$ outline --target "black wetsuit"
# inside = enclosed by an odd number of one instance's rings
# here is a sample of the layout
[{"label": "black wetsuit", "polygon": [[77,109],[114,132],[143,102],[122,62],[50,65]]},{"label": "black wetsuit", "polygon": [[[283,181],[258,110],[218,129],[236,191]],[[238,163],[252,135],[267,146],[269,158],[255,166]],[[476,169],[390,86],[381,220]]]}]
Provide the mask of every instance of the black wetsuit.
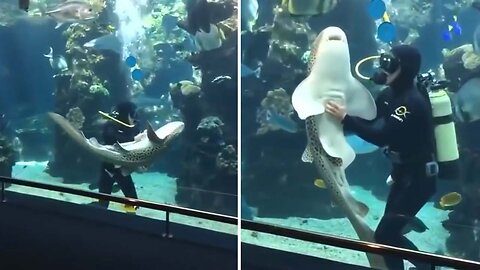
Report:
[{"label": "black wetsuit", "polygon": [[[400,77],[380,94],[376,100],[378,115],[374,121],[368,121],[347,115],[343,121],[345,130],[355,133],[364,140],[382,147],[386,146],[389,150],[397,153],[401,161],[392,162],[392,170],[391,175],[394,180],[386,203],[385,212],[375,232],[375,239],[378,243],[417,250],[416,246],[404,236],[402,232],[404,228],[415,216],[434,194],[436,190],[436,176],[427,176],[425,164],[434,160],[435,145],[434,138],[434,127],[430,102],[425,93],[421,93],[414,85],[414,76],[417,71]],[[398,257],[385,257],[389,270],[404,270],[403,259]],[[423,269],[426,265],[414,263],[418,269]]]},{"label": "black wetsuit", "polygon": [[[115,181],[119,184],[120,188],[125,196],[131,198],[137,198],[137,194],[131,175],[125,176],[122,175],[120,169],[109,163],[102,163],[100,180],[99,183],[99,192],[104,193],[111,194],[113,185]],[[117,142],[123,143],[124,142],[133,141],[135,136],[140,133],[138,125],[132,128],[125,127],[112,121],[110,121],[105,124],[103,131],[103,136],[104,144],[111,145]],[[99,204],[104,207],[108,207],[109,201],[100,200]]]}]

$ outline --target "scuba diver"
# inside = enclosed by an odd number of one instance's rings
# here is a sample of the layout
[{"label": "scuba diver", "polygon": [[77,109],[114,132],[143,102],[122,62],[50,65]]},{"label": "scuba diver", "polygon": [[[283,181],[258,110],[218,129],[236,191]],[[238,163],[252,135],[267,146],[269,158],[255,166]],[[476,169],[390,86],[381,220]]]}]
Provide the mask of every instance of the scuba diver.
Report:
[{"label": "scuba diver", "polygon": [[[377,97],[376,102],[378,110],[376,119],[369,121],[348,115],[344,107],[331,101],[326,106],[326,111],[336,117],[343,123],[345,130],[355,133],[363,139],[371,143],[384,148],[384,153],[390,160],[392,164],[391,179],[391,187],[387,200],[384,214],[375,232],[375,239],[378,243],[415,250],[419,250],[414,244],[404,236],[404,230],[413,223],[420,220],[416,216],[419,211],[432,197],[436,191],[436,184],[439,170],[435,155],[436,145],[431,105],[427,90],[418,88],[414,81],[420,71],[421,61],[421,55],[417,49],[408,45],[400,45],[392,47],[391,54],[382,54],[379,61],[380,67],[370,80],[379,85],[388,85]],[[395,257],[385,256],[385,261],[389,270],[404,270],[404,263],[402,257]],[[427,264],[412,262],[417,269],[430,269]]]},{"label": "scuba diver", "polygon": [[[107,121],[104,126],[103,131],[103,136],[104,144],[111,145],[117,142],[122,143],[134,140],[134,137],[141,132],[138,123],[137,113],[136,110],[137,108],[135,104],[131,102],[124,102],[117,105],[109,117],[113,117],[116,121]],[[137,194],[131,175],[124,176],[119,168],[117,168],[112,164],[103,162],[101,166],[99,185],[99,192],[109,194],[113,193],[112,192],[114,182],[117,182],[121,190],[126,197],[137,199]],[[109,207],[109,201],[99,200],[98,205],[105,208]],[[128,212],[134,212],[134,208],[126,205],[124,209]]]}]

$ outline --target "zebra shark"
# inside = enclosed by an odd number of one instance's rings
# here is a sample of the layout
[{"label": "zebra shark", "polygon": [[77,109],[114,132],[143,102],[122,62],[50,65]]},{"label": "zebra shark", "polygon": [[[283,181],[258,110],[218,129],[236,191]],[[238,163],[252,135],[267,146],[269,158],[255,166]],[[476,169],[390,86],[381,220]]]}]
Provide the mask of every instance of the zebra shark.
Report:
[{"label": "zebra shark", "polygon": [[[368,120],[374,119],[377,113],[374,99],[366,88],[352,76],[350,68],[350,59],[348,42],[344,31],[337,27],[327,27],[318,35],[313,44],[309,58],[308,69],[308,76],[297,86],[292,95],[292,104],[300,119],[305,120],[307,139],[307,145],[302,157],[303,162],[314,163],[330,194],[336,205],[343,210],[361,241],[375,242],[374,232],[363,219],[369,211],[368,207],[354,198],[345,175],[345,169],[354,161],[355,153],[344,137],[342,124],[332,116],[325,112],[325,105],[331,99],[346,105],[347,113]],[[372,254],[366,254],[371,267],[378,269],[387,269],[383,257]]]},{"label": "zebra shark", "polygon": [[87,139],[82,132],[77,129],[66,119],[57,113],[49,112],[48,115],[66,134],[78,144],[103,161],[113,164],[116,168],[120,168],[122,175],[126,176],[139,168],[143,168],[151,164],[155,158],[164,153],[170,144],[184,129],[184,123],[180,121],[175,121],[168,123],[156,130],[153,129],[149,122],[147,128],[141,133],[136,136],[133,141],[122,143],[116,143],[112,145],[101,145],[95,137]]}]

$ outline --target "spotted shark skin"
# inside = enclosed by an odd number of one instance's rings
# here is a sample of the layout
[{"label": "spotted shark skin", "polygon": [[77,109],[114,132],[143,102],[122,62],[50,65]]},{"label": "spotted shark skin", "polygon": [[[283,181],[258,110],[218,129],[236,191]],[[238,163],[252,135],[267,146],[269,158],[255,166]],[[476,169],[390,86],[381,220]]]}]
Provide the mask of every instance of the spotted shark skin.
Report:
[{"label": "spotted shark skin", "polygon": [[68,136],[81,146],[101,160],[115,165],[115,167],[120,168],[123,175],[128,175],[139,168],[143,168],[149,165],[165,151],[174,139],[180,135],[184,128],[184,123],[179,121],[170,122],[154,131],[149,122],[146,130],[136,136],[133,142],[117,143],[113,145],[102,145],[94,137],[87,139],[82,132],[78,130],[66,119],[62,116],[51,112],[47,114]]},{"label": "spotted shark skin", "polygon": [[[368,207],[354,198],[345,174],[345,168],[355,159],[355,153],[346,141],[341,123],[331,115],[325,112],[325,103],[332,99],[346,104],[347,113],[371,120],[376,116],[376,109],[374,100],[366,89],[351,75],[347,41],[345,33],[338,27],[328,27],[319,34],[314,43],[310,54],[307,78],[298,85],[292,96],[292,105],[301,119],[305,121],[307,140],[307,146],[302,156],[302,161],[314,164],[329,193],[336,206],[343,211],[361,241],[375,242],[374,233],[364,219],[368,212]],[[366,253],[367,258],[371,267],[375,269],[388,269],[382,256]]]}]

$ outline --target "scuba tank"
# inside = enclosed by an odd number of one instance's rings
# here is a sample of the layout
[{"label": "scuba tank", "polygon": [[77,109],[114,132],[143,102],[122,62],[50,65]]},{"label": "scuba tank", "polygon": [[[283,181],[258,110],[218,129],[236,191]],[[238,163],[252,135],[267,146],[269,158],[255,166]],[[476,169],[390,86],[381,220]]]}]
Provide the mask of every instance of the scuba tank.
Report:
[{"label": "scuba tank", "polygon": [[436,147],[436,161],[438,162],[439,170],[438,176],[443,179],[454,179],[458,177],[460,169],[459,158],[459,153],[456,133],[451,100],[446,90],[449,82],[445,80],[443,81],[436,81],[433,76],[434,72],[425,74],[421,74],[417,79],[420,89],[426,90],[431,104],[434,123],[434,138]]}]

